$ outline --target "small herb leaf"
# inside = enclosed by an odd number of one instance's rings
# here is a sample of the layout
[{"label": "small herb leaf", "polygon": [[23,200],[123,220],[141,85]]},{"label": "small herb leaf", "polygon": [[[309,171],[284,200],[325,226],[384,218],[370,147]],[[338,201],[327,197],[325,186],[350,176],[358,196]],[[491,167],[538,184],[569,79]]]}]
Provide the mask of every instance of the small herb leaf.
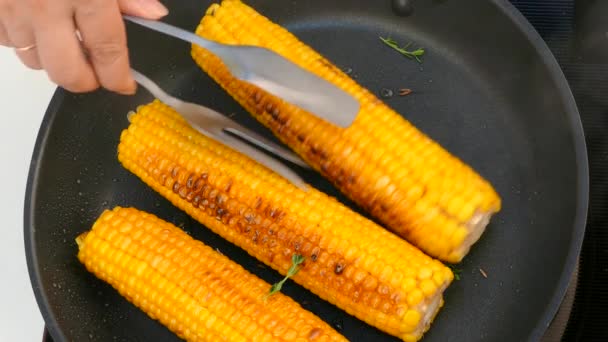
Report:
[{"label": "small herb leaf", "polygon": [[383,43],[395,50],[404,56],[410,59],[414,59],[420,63],[422,63],[421,57],[424,55],[425,51],[423,48],[418,48],[412,51],[407,49],[412,45],[412,42],[407,43],[404,47],[399,47],[399,45],[396,41],[389,37],[387,38],[379,37]]},{"label": "small herb leaf", "polygon": [[286,276],[280,281],[272,285],[269,292],[266,296],[267,298],[278,292],[280,292],[284,283],[290,278],[296,275],[300,268],[300,265],[305,261],[305,257],[299,254],[294,254],[292,257],[292,264],[288,270]]},{"label": "small herb leaf", "polygon": [[283,282],[280,282],[273,284],[270,289],[270,293],[272,293],[280,291],[282,287]]},{"label": "small herb leaf", "polygon": [[450,267],[451,270],[454,275],[454,279],[456,280],[460,280],[461,278],[461,274],[463,270],[462,269],[458,269],[453,267]]},{"label": "small herb leaf", "polygon": [[292,257],[292,263],[297,266],[298,265],[300,265],[305,259],[305,257],[299,254],[294,254]]}]

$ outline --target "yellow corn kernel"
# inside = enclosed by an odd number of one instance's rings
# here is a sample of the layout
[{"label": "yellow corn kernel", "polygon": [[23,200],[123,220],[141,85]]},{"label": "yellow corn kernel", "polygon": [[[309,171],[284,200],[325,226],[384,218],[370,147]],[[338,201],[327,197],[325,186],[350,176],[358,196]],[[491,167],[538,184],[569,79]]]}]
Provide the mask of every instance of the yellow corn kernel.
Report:
[{"label": "yellow corn kernel", "polygon": [[411,306],[417,306],[424,299],[424,295],[422,291],[417,288],[411,291],[410,291],[407,297],[408,304]]},{"label": "yellow corn kernel", "polygon": [[433,281],[434,280],[429,279],[425,279],[420,282],[420,288],[426,297],[427,296],[433,296],[437,289],[437,287]]},{"label": "yellow corn kernel", "polygon": [[404,319],[405,323],[406,323],[411,326],[417,326],[421,319],[420,313],[418,311],[412,310],[410,310],[405,314]]}]

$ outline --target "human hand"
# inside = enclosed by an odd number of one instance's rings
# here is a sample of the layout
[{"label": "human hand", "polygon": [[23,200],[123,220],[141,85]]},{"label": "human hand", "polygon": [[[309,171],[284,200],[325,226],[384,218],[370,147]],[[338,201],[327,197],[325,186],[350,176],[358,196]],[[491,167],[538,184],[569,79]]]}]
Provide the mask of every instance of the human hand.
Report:
[{"label": "human hand", "polygon": [[25,65],[33,69],[44,69],[53,82],[72,92],[90,92],[101,86],[109,90],[124,94],[133,94],[137,85],[131,76],[124,23],[120,13],[152,19],[159,19],[169,12],[158,0],[0,0],[0,44],[14,49],[18,56]]}]

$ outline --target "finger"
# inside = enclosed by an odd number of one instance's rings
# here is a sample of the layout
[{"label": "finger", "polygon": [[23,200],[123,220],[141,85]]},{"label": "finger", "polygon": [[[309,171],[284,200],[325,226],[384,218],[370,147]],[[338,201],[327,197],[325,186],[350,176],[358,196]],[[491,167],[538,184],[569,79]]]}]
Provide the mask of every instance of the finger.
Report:
[{"label": "finger", "polygon": [[[24,30],[26,31],[16,34],[11,29],[10,37],[17,36],[21,38],[10,38],[16,54],[23,64],[32,69],[37,70],[43,69],[42,68],[38,55],[36,45],[32,27],[29,27]],[[31,43],[21,43],[19,42],[33,42]],[[22,38],[27,37],[29,38]]]},{"label": "finger", "polygon": [[160,19],[168,14],[168,10],[160,1],[154,0],[119,0],[118,3],[121,12],[125,14],[151,19]]},{"label": "finger", "polygon": [[39,2],[47,4],[34,13],[33,17],[36,22],[35,30],[38,53],[42,66],[47,72],[53,82],[72,92],[87,92],[97,89],[99,85],[93,69],[83,52],[82,47],[75,34],[76,29],[73,20],[73,10],[67,2],[60,1]]},{"label": "finger", "polygon": [[16,4],[13,2],[5,0],[0,0],[0,45],[6,46],[8,47],[12,47],[10,41],[8,37],[8,33],[4,24],[4,20],[2,19],[8,18],[13,15],[14,9]]},{"label": "finger", "polygon": [[10,15],[3,17],[4,27],[9,45],[13,47],[20,60],[28,67],[34,69],[41,69],[41,67],[36,48],[36,40],[31,23],[31,18],[27,12],[27,7],[22,4],[13,7]]},{"label": "finger", "polygon": [[0,45],[8,47],[11,47],[7,32],[3,24],[0,21]]},{"label": "finger", "polygon": [[31,45],[22,50],[16,49],[15,51],[17,55],[23,64],[32,69],[37,70],[42,70],[42,65],[39,58],[36,47],[37,46]]},{"label": "finger", "polygon": [[124,24],[116,1],[98,0],[90,0],[81,3],[76,9],[75,19],[91,63],[101,85],[109,90],[125,94],[134,94],[137,85],[131,76]]}]

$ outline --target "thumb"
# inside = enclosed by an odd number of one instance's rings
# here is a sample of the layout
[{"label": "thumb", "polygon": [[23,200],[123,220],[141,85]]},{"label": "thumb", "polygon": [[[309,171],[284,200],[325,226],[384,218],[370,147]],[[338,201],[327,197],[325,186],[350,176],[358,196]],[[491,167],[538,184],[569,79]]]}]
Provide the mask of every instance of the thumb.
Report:
[{"label": "thumb", "polygon": [[121,12],[124,14],[136,16],[148,19],[159,19],[164,16],[168,14],[168,10],[160,1],[156,0],[118,0],[118,4]]}]

